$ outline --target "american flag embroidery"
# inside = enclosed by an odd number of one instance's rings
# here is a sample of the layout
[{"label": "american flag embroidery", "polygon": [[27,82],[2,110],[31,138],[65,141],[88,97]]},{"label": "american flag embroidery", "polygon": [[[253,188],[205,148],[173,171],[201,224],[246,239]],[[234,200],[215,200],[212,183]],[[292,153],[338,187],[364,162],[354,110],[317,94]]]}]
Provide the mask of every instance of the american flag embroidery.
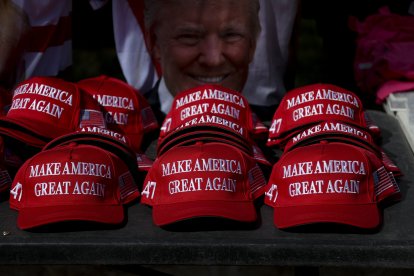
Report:
[{"label": "american flag embroidery", "polygon": [[95,126],[103,128],[106,128],[106,124],[102,112],[95,110],[85,109],[81,111],[80,125],[79,127],[81,128],[89,126]]},{"label": "american flag embroidery", "polygon": [[248,178],[249,180],[251,193],[253,194],[258,190],[262,188],[262,187],[266,185],[266,181],[264,177],[263,173],[259,166],[256,164],[248,173]]},{"label": "american flag embroidery", "polygon": [[392,174],[393,173],[388,172],[383,166],[373,173],[374,183],[375,192],[377,197],[378,197],[378,201],[380,201],[390,195],[401,192],[400,191],[399,187],[394,178]]},{"label": "american flag embroidery", "polygon": [[135,192],[138,191],[137,185],[136,185],[134,180],[132,176],[129,172],[127,172],[119,176],[119,188],[120,192],[121,200],[123,200]]}]

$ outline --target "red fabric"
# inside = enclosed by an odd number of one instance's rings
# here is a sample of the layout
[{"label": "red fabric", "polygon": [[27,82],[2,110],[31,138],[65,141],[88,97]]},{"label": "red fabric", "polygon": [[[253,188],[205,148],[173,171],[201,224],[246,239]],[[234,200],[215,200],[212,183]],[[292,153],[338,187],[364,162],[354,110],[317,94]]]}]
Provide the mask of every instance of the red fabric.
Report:
[{"label": "red fabric", "polygon": [[376,101],[379,105],[380,104],[384,103],[388,96],[393,93],[413,92],[414,90],[414,77],[412,81],[406,81],[390,80],[383,83],[378,89],[376,96]]},{"label": "red fabric", "polygon": [[354,70],[356,82],[360,89],[365,93],[375,94],[381,85],[390,80],[414,80],[414,16],[405,16],[391,13],[387,7],[383,7],[378,13],[367,17],[363,22],[359,22],[356,18],[350,17],[350,28],[355,31],[357,35],[356,46],[356,51],[354,63]]},{"label": "red fabric", "polygon": [[48,48],[61,45],[65,42],[72,40],[72,15],[60,17],[59,21],[57,25],[33,26],[27,33],[25,37],[25,52],[44,52]]}]

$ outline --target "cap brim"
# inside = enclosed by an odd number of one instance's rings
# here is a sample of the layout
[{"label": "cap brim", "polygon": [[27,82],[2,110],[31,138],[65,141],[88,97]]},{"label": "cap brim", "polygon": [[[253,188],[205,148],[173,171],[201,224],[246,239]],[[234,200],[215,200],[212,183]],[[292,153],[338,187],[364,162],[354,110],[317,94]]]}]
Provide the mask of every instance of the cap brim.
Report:
[{"label": "cap brim", "polygon": [[119,224],[123,222],[124,218],[124,210],[122,205],[101,205],[97,206],[89,205],[88,206],[82,205],[77,205],[71,205],[36,207],[29,207],[21,208],[18,215],[17,224],[20,229],[27,229],[45,225],[55,223],[67,221],[89,221],[108,224]]},{"label": "cap brim", "polygon": [[239,201],[235,202],[223,201],[193,201],[191,202],[180,202],[169,204],[154,205],[152,212],[153,220],[155,225],[161,226],[170,224],[188,219],[206,217],[213,217],[224,218],[241,222],[254,222],[258,219],[257,211],[253,202]]},{"label": "cap brim", "polygon": [[195,131],[193,132],[184,134],[181,136],[175,137],[171,137],[171,139],[159,145],[157,149],[157,155],[161,155],[170,149],[177,146],[182,145],[188,145],[196,143],[197,141],[212,142],[221,142],[232,145],[247,153],[251,153],[253,152],[244,146],[244,145],[233,140],[219,132],[207,131]]},{"label": "cap brim", "polygon": [[334,205],[335,204],[327,205],[308,205],[300,206],[278,207],[274,207],[274,224],[280,229],[317,223],[336,223],[354,226],[361,228],[372,229],[378,227],[382,221],[380,211],[376,203],[369,203],[367,204],[339,205],[340,204]]},{"label": "cap brim", "polygon": [[0,134],[3,135],[8,136],[12,138],[25,143],[32,147],[41,148],[52,139],[39,135],[39,134],[24,126],[5,117],[2,118],[0,118]]}]

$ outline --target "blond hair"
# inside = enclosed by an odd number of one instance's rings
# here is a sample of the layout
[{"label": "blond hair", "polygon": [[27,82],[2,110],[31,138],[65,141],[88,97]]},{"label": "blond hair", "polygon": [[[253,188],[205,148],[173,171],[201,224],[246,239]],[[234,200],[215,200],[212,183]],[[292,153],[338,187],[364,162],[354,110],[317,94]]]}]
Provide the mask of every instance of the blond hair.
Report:
[{"label": "blond hair", "polygon": [[[159,13],[166,4],[172,5],[175,2],[182,0],[145,0],[144,20],[146,29],[149,30],[154,27],[157,20],[157,17]],[[250,17],[252,21],[251,23],[253,36],[257,39],[261,29],[259,18],[259,14],[260,6],[259,0],[247,0],[249,4]],[[204,0],[190,0],[193,1],[206,1]]]}]

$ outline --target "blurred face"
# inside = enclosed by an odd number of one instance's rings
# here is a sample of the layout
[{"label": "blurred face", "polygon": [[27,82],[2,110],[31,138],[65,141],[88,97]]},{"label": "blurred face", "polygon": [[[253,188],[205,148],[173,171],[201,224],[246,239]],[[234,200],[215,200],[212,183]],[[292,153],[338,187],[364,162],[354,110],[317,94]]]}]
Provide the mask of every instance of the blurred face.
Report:
[{"label": "blurred face", "polygon": [[158,14],[155,27],[150,35],[151,39],[151,47],[156,59],[160,62],[167,87],[174,96],[181,91],[204,84],[218,84],[241,92],[247,78],[249,64],[253,58],[256,42],[256,37],[252,28],[251,8],[247,2],[251,0],[209,0],[193,1],[179,0],[166,3]]}]

